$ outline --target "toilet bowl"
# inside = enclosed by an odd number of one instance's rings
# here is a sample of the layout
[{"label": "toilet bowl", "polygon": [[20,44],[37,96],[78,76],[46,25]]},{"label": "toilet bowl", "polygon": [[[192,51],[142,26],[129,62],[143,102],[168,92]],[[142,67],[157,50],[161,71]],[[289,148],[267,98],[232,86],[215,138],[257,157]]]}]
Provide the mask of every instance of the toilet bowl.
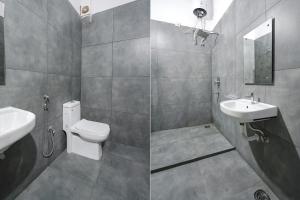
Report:
[{"label": "toilet bowl", "polygon": [[109,134],[110,130],[109,125],[103,123],[91,121],[85,119],[81,119],[80,114],[81,113],[80,108],[80,101],[71,101],[63,104],[63,128],[67,135],[67,153],[73,153],[92,159],[96,160],[100,160],[102,155],[102,148],[101,144],[106,140]]}]

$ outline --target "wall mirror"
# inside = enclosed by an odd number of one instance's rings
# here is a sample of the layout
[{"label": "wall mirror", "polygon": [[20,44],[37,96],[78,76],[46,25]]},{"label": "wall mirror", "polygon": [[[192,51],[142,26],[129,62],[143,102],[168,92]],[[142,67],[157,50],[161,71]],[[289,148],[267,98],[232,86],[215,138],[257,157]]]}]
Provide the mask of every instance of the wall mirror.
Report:
[{"label": "wall mirror", "polygon": [[247,34],[243,36],[244,54],[244,83],[247,85],[272,85],[274,76],[273,57],[274,54],[273,51],[274,30],[273,32],[274,24],[274,19],[270,19],[265,22]]},{"label": "wall mirror", "polygon": [[0,2],[0,85],[4,85],[5,83],[5,50],[4,33],[4,3],[2,2]]}]

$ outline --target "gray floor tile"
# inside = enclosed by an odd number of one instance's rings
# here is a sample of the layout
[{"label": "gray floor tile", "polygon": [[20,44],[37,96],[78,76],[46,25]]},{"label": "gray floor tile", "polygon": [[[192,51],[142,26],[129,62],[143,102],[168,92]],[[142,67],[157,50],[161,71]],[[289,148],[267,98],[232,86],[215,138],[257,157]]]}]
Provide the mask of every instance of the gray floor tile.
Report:
[{"label": "gray floor tile", "polygon": [[262,182],[258,182],[260,183],[254,184],[256,185],[252,187],[247,189],[246,190],[236,194],[232,194],[227,197],[224,197],[224,200],[245,200],[254,199],[254,194],[257,190],[261,189],[265,191],[269,196],[272,200],[275,199],[275,200],[278,199],[273,193],[267,185]]},{"label": "gray floor tile", "polygon": [[87,200],[91,199],[108,200],[145,200],[149,199],[149,165],[145,163],[145,154],[143,149],[117,144],[107,143],[104,148],[103,158],[99,161],[96,161],[73,154],[69,154],[64,152],[35,180],[17,197],[17,200]]},{"label": "gray floor tile", "polygon": [[113,154],[109,154],[105,154],[98,178],[97,183],[94,188],[93,195],[98,192],[94,190],[105,189],[103,190],[112,191],[112,194],[117,196],[124,200],[128,199],[129,200],[143,200],[149,199],[149,169],[142,164],[117,156]]},{"label": "gray floor tile", "polygon": [[148,165],[149,161],[148,158],[150,157],[147,155],[147,151],[141,148],[125,145],[113,143],[108,142],[110,143],[106,143],[104,147],[104,151],[105,153],[109,153],[125,158],[134,162],[138,162],[139,163]]},{"label": "gray floor tile", "polygon": [[203,135],[208,135],[214,133],[219,133],[218,129],[215,126],[211,125],[210,124],[210,128],[205,128],[205,125],[201,126],[187,127],[183,128],[173,129],[161,131],[159,131],[151,133],[151,145],[157,146],[155,145],[161,145],[168,142],[176,142],[179,137],[182,139],[186,139],[197,136]]},{"label": "gray floor tile", "polygon": [[180,129],[176,129],[152,133],[151,142],[151,168],[152,170],[168,166],[185,161],[219,152],[233,148],[233,147],[217,129],[211,124],[211,128],[205,128],[205,125],[194,127],[184,128]]},{"label": "gray floor tile", "polygon": [[124,200],[123,197],[119,196],[119,194],[118,194],[113,191],[100,187],[98,188],[95,186],[92,193],[91,200]]},{"label": "gray floor tile", "polygon": [[20,200],[77,200],[89,199],[91,194],[92,189],[92,185],[90,183],[83,180],[75,176],[70,176],[69,174],[54,168],[47,168],[24,192],[15,199]]},{"label": "gray floor tile", "polygon": [[62,155],[58,158],[51,164],[50,168],[56,169],[64,173],[70,174],[71,175],[89,182],[92,184],[97,180],[97,177],[100,169],[101,163],[101,161],[96,161],[74,154],[68,154],[67,152],[63,152]]},{"label": "gray floor tile", "polygon": [[233,152],[226,153],[176,168],[151,175],[151,192],[152,200],[179,200],[183,199],[188,200],[196,200],[200,199],[206,200],[243,199],[253,199],[253,194],[256,189],[263,189],[271,195],[272,200],[277,198],[268,187],[245,162],[236,151],[231,151]]}]

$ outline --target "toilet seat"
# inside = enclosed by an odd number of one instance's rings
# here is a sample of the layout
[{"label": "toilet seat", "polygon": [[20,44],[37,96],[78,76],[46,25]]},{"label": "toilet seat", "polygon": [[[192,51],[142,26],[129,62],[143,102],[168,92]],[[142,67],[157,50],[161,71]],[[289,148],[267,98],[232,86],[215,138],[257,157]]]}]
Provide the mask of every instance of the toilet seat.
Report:
[{"label": "toilet seat", "polygon": [[83,119],[78,122],[74,124],[71,128],[71,132],[78,134],[80,137],[88,141],[93,142],[100,142],[106,140],[109,134],[110,130],[109,126],[108,124],[91,121],[84,119]]}]

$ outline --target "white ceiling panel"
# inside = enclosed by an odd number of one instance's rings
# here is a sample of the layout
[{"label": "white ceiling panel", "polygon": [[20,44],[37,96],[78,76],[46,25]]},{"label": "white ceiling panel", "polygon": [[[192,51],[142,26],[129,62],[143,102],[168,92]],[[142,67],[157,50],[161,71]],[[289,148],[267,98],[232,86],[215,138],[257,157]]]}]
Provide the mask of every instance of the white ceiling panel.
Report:
[{"label": "white ceiling panel", "polygon": [[[197,21],[196,17],[193,13],[193,6],[195,0],[151,0],[151,19],[171,23],[176,24],[180,24],[185,26],[194,27]],[[234,0],[206,0],[207,5],[209,5],[207,11],[208,9],[208,16],[206,22],[206,30],[213,30],[215,26],[221,18],[232,2]]]},{"label": "white ceiling panel", "polygon": [[96,13],[113,8],[127,3],[135,1],[136,0],[69,0],[79,14],[80,6],[81,5],[83,5],[91,3],[91,9],[93,14]]}]

